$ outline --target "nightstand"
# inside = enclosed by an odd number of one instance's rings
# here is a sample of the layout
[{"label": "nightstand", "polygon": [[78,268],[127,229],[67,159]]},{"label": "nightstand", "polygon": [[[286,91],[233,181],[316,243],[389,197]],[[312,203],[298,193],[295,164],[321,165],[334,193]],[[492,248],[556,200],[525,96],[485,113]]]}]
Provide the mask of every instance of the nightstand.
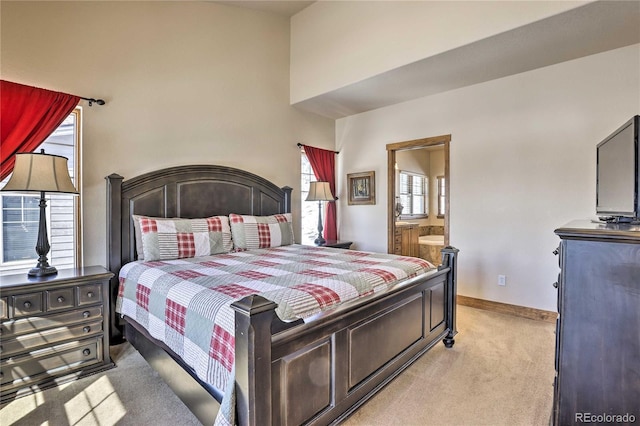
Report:
[{"label": "nightstand", "polygon": [[113,367],[109,354],[109,281],[113,274],[102,267],[95,266],[75,269],[60,269],[57,274],[45,277],[28,277],[26,273],[13,275],[0,276],[0,400],[4,403],[17,397],[48,388]]},{"label": "nightstand", "polygon": [[340,248],[345,249],[349,249],[353,242],[349,241],[329,240],[328,240],[323,244],[320,246],[327,247]]}]

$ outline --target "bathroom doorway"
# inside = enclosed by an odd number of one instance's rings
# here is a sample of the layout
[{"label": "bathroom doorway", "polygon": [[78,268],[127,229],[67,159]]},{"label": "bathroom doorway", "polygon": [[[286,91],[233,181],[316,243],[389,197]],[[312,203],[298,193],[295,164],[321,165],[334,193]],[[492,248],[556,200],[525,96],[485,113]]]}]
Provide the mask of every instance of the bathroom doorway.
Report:
[{"label": "bathroom doorway", "polygon": [[[388,144],[386,148],[388,152],[388,252],[401,254],[398,250],[407,251],[412,256],[430,258],[427,254],[430,250],[431,257],[437,256],[440,248],[437,243],[427,242],[433,238],[427,238],[427,234],[440,234],[443,246],[449,246],[450,171],[449,154],[451,134],[427,138]],[[420,214],[420,209],[411,208],[408,212],[400,201],[407,203],[408,199],[406,194],[399,192],[401,187],[399,176],[405,185],[407,176],[420,178],[420,173],[402,172],[398,160],[405,161],[406,154],[415,154],[411,156],[418,158],[422,155],[429,155],[429,152],[437,152],[444,157],[440,170],[435,173],[425,173],[426,181],[428,198],[426,212],[430,217],[439,219],[436,224],[432,226],[433,220],[426,221],[426,214]],[[400,241],[404,238],[411,238],[411,242]],[[407,153],[407,151],[422,151],[413,153]],[[407,228],[414,228],[409,233]],[[418,240],[424,244],[419,245]],[[433,201],[437,195],[437,201]]]}]

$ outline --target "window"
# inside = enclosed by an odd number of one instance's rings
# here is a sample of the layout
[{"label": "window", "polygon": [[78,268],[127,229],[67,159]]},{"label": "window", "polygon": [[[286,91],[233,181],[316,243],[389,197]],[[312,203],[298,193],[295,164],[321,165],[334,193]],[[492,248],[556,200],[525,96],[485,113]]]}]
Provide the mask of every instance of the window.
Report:
[{"label": "window", "polygon": [[[2,214],[0,220],[0,272],[24,273],[34,267],[38,257],[35,249],[39,223],[39,195],[0,192]],[[47,205],[46,211],[48,228],[47,232],[51,248],[47,256],[51,265],[60,268],[80,266],[80,202],[79,197],[67,194],[46,193]],[[79,160],[81,110],[77,107],[62,123],[34,152],[44,149],[45,153],[59,155],[68,158],[69,173],[76,188],[80,190],[80,179]],[[8,176],[1,184],[2,187],[9,180]]]},{"label": "window", "polygon": [[301,244],[312,244],[318,235],[318,207],[317,202],[313,202],[305,201],[307,197],[309,188],[309,182],[317,180],[307,157],[303,151],[301,154]]},{"label": "window", "polygon": [[2,253],[4,262],[10,262],[34,259],[34,247],[36,246],[39,221],[39,198],[37,197],[14,195],[2,195],[2,223],[3,249]]},{"label": "window", "polygon": [[446,198],[446,182],[444,176],[438,176],[437,179],[438,192],[437,205],[437,218],[444,218],[446,209],[445,210]]},{"label": "window", "polygon": [[399,193],[400,203],[403,207],[401,217],[405,219],[410,218],[415,218],[428,217],[428,207],[427,203],[428,197],[428,178],[422,175],[404,171],[399,171]]}]

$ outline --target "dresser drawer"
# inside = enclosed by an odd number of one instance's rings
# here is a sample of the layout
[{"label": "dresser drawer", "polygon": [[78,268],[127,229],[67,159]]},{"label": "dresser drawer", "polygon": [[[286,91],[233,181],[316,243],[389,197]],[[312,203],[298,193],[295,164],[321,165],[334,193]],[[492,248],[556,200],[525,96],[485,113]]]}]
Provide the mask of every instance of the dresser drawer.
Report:
[{"label": "dresser drawer", "polygon": [[99,320],[94,321],[67,327],[60,327],[43,331],[39,331],[29,334],[23,335],[9,339],[3,339],[0,348],[0,356],[4,358],[13,354],[22,352],[45,345],[49,345],[69,339],[87,337],[98,333],[102,333],[102,318],[97,319]]},{"label": "dresser drawer", "polygon": [[102,290],[102,285],[98,283],[94,284],[83,285],[78,287],[78,305],[81,306],[90,304],[94,304],[102,301],[102,295],[101,288]]},{"label": "dresser drawer", "polygon": [[0,319],[4,319],[8,318],[8,299],[7,297],[3,297],[1,298],[0,299]]},{"label": "dresser drawer", "polygon": [[0,374],[3,391],[7,391],[14,387],[23,387],[32,382],[43,381],[47,376],[60,375],[88,365],[102,362],[102,339],[91,339],[80,341],[72,342],[37,351],[11,359],[3,360],[0,364]]},{"label": "dresser drawer", "polygon": [[43,296],[42,292],[23,294],[13,296],[13,300],[12,302],[14,309],[14,313],[13,317],[21,317],[41,313],[43,312]]},{"label": "dresser drawer", "polygon": [[65,288],[45,291],[47,303],[47,311],[53,311],[68,308],[75,307],[74,294],[74,288],[72,287]]},{"label": "dresser drawer", "polygon": [[29,333],[72,324],[89,320],[102,318],[102,306],[95,306],[69,312],[59,313],[38,317],[21,318],[21,319],[6,321],[0,325],[0,338],[4,340],[15,337],[16,335]]},{"label": "dresser drawer", "polygon": [[60,269],[57,274],[33,279],[24,274],[3,275],[0,285],[0,377],[0,405],[20,396],[48,388],[114,367],[109,355],[109,336],[105,331],[109,326],[110,308],[108,296],[109,283],[114,274],[99,266]]}]

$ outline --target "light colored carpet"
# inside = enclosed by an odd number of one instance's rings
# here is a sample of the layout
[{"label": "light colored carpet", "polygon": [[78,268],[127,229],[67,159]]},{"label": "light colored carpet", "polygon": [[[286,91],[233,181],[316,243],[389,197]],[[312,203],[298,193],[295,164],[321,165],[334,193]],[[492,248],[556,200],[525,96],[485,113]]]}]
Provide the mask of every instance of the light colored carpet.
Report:
[{"label": "light colored carpet", "polygon": [[[458,333],[453,349],[447,349],[440,343],[397,378],[344,422],[345,426],[374,425],[493,425],[548,425],[551,411],[555,337],[553,324],[458,306]],[[41,425],[58,426],[81,425],[199,425],[197,420],[132,347],[124,344],[112,348],[112,356],[118,367],[108,371],[13,401],[0,409],[0,425]]]}]

